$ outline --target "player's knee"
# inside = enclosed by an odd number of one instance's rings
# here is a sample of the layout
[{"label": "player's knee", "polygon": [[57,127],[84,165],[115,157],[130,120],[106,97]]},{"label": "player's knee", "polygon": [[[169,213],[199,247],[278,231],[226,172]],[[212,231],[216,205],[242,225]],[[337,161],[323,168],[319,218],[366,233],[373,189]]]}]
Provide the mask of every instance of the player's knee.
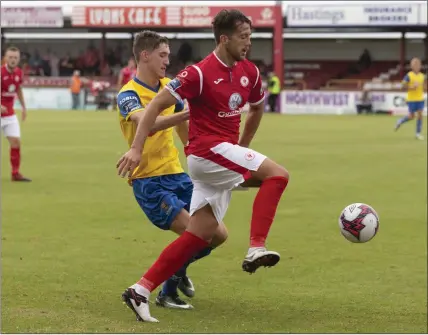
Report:
[{"label": "player's knee", "polygon": [[21,143],[19,137],[8,137],[8,141],[9,141],[11,147],[14,148],[19,148]]},{"label": "player's knee", "polygon": [[226,228],[223,223],[221,224],[219,224],[215,234],[211,242],[211,246],[214,248],[219,246],[225,242],[227,240],[228,236],[228,232]]},{"label": "player's knee", "polygon": [[269,159],[266,159],[262,164],[258,170],[258,171],[253,172],[253,177],[262,181],[269,178],[278,177],[282,177],[287,179],[287,181],[290,177],[288,171],[282,166]]},{"label": "player's knee", "polygon": [[217,220],[214,215],[210,206],[208,204],[202,208],[198,210],[191,216],[187,230],[187,231],[200,238],[210,243],[211,243],[216,231],[219,224],[218,224]]},{"label": "player's knee", "polygon": [[414,119],[414,115],[415,114],[411,113],[408,115],[408,119]]},{"label": "player's knee", "polygon": [[289,173],[283,166],[276,164],[274,165],[273,165],[269,172],[268,176],[265,178],[281,177],[285,178],[288,180],[290,176],[289,177]]}]

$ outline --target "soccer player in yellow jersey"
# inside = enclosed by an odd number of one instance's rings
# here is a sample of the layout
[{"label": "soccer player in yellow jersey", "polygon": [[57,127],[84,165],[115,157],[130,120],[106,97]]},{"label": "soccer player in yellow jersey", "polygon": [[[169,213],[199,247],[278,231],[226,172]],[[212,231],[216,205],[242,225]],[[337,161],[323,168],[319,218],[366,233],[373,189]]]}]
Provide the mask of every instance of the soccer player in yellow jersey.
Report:
[{"label": "soccer player in yellow jersey", "polygon": [[[133,171],[129,181],[132,187],[136,200],[147,217],[154,225],[163,230],[170,230],[180,235],[186,230],[190,217],[188,213],[193,190],[193,185],[191,179],[184,171],[180,163],[178,151],[174,144],[173,131],[173,126],[184,145],[188,141],[188,112],[183,111],[184,105],[182,101],[173,106],[166,108],[157,119],[151,135],[144,148],[140,165]],[[119,120],[121,129],[129,147],[132,145],[138,122],[142,116],[145,108],[161,89],[162,90],[171,80],[165,77],[165,72],[168,65],[170,52],[167,38],[163,37],[152,31],[143,31],[135,36],[133,51],[137,64],[137,72],[135,77],[123,86],[118,95]],[[164,307],[186,309],[190,309],[194,307],[180,299],[177,292],[177,288],[189,297],[194,297],[194,289],[193,284],[186,274],[187,266],[194,261],[210,254],[211,250],[225,241],[227,237],[227,232],[224,225],[219,225],[216,235],[210,246],[196,255],[172,277],[164,283],[163,287],[156,299],[156,304]]]},{"label": "soccer player in yellow jersey", "polygon": [[420,140],[424,139],[421,133],[422,129],[422,123],[424,106],[425,102],[424,91],[425,75],[421,71],[421,61],[417,58],[413,58],[410,63],[411,67],[411,71],[407,73],[403,80],[403,84],[407,89],[407,101],[409,113],[398,121],[394,130],[398,130],[402,124],[414,118],[416,113],[417,122],[416,120],[416,138]]}]

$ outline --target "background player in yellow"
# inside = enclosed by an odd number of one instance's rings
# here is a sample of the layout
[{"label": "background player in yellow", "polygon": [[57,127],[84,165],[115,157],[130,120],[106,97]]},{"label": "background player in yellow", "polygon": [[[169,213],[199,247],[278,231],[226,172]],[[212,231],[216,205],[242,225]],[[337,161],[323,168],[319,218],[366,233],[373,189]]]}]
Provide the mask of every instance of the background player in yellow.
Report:
[{"label": "background player in yellow", "polygon": [[411,70],[406,75],[403,80],[403,84],[407,89],[407,101],[409,114],[398,120],[396,125],[395,130],[398,130],[402,124],[414,118],[416,113],[417,122],[416,120],[416,138],[420,140],[424,139],[421,133],[422,129],[423,112],[424,108],[425,101],[424,94],[424,83],[426,79],[424,74],[421,71],[421,61],[417,58],[413,58],[411,61]]},{"label": "background player in yellow", "polygon": [[[174,126],[183,144],[187,144],[188,136],[188,112],[183,112],[184,106],[182,101],[173,106],[165,109],[157,120],[151,135],[144,148],[142,163],[133,171],[129,182],[133,188],[136,200],[150,221],[156,226],[164,230],[170,230],[181,235],[187,227],[190,217],[188,213],[193,189],[193,185],[190,178],[184,171],[180,163],[178,150],[174,144],[173,131]],[[170,51],[167,39],[151,31],[143,31],[135,36],[133,51],[137,64],[137,76],[123,86],[117,97],[121,129],[129,147],[132,144],[138,123],[145,107],[171,79],[165,77],[165,72],[169,62]],[[224,225],[219,225],[216,235],[210,246],[195,256],[173,276],[165,282],[156,300],[156,304],[164,307],[186,309],[190,309],[194,307],[180,299],[177,290],[178,288],[188,297],[194,297],[194,287],[186,272],[187,266],[194,261],[209,255],[212,249],[225,241],[227,237],[227,232]]]}]

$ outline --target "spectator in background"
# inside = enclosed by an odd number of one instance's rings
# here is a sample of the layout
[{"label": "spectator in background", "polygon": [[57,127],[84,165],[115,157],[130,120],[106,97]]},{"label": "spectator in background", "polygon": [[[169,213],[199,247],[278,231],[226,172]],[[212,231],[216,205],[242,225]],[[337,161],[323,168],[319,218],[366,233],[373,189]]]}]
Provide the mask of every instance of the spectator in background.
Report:
[{"label": "spectator in background", "polygon": [[66,55],[65,57],[60,60],[59,68],[59,72],[60,76],[71,76],[73,73],[74,65],[70,55]]},{"label": "spectator in background", "polygon": [[179,48],[177,55],[177,59],[185,66],[187,66],[190,61],[191,61],[193,57],[193,52],[192,47],[186,40]]},{"label": "spectator in background", "polygon": [[60,76],[59,75],[59,64],[60,60],[56,53],[55,52],[51,52],[48,56],[48,61],[50,69],[51,76],[56,77]]},{"label": "spectator in background", "polygon": [[98,52],[95,47],[91,44],[92,45],[89,45],[85,53],[83,58],[84,64],[84,75],[89,76],[97,75],[99,73],[99,69],[100,61]]},{"label": "spectator in background", "polygon": [[268,103],[270,112],[275,112],[276,110],[278,98],[281,88],[280,81],[278,77],[275,73],[271,72],[270,72],[268,76],[268,93],[269,91]]},{"label": "spectator in background", "polygon": [[360,71],[368,68],[371,66],[372,60],[371,56],[368,50],[366,49],[365,48],[359,59],[358,63]]},{"label": "spectator in background", "polygon": [[35,50],[34,54],[32,55],[31,56],[29,60],[29,64],[33,70],[34,71],[34,75],[39,76],[44,76],[45,74],[45,72],[43,66],[43,61],[40,55],[38,50]]},{"label": "spectator in background", "polygon": [[80,106],[80,95],[82,86],[82,82],[80,76],[80,72],[79,70],[75,70],[71,79],[71,83],[70,88],[72,99],[72,109],[75,110]]},{"label": "spectator in background", "polygon": [[373,108],[372,101],[370,93],[368,89],[364,88],[362,92],[362,94],[359,100],[359,102],[356,106],[357,112],[357,114],[361,114],[365,111],[367,113],[373,113]]}]

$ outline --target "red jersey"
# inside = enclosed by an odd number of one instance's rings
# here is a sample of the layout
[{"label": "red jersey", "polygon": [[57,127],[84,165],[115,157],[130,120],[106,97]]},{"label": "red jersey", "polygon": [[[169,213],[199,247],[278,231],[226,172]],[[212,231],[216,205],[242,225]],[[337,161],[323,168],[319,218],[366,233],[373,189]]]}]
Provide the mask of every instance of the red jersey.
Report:
[{"label": "red jersey", "polygon": [[258,68],[251,62],[247,60],[236,62],[232,67],[228,67],[213,52],[202,61],[183,70],[166,87],[174,97],[179,100],[187,99],[190,111],[189,124],[189,142],[185,149],[186,155],[202,153],[222,142],[237,144],[239,140],[241,115],[244,106],[247,102],[254,105],[261,104],[264,100],[265,96]]},{"label": "red jersey", "polygon": [[21,86],[23,81],[23,74],[21,69],[17,67],[11,72],[9,70],[6,64],[1,67],[1,105],[7,108],[7,112],[1,115],[1,117],[11,116],[15,114],[13,107],[15,98],[17,92]]},{"label": "red jersey", "polygon": [[128,67],[126,67],[121,70],[122,76],[122,83],[120,84],[124,85],[130,81],[135,75],[136,73],[136,69],[132,69]]}]

